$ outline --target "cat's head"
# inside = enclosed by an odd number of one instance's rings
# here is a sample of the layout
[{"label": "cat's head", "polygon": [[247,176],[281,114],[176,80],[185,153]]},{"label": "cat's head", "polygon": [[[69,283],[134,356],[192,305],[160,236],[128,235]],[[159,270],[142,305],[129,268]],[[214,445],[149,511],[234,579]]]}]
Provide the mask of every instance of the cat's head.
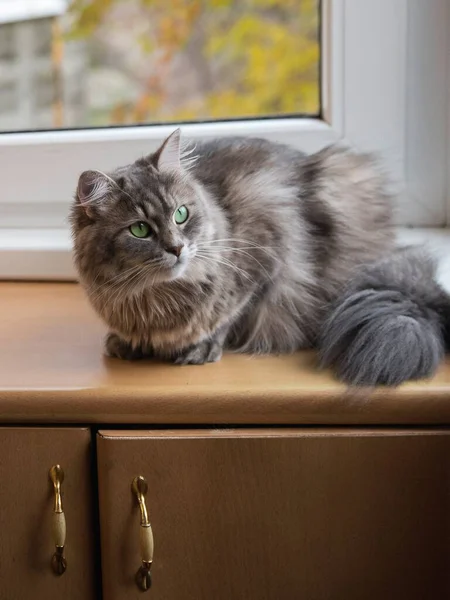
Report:
[{"label": "cat's head", "polygon": [[174,131],[155,153],[108,174],[92,170],[83,172],[79,179],[71,217],[77,266],[84,281],[122,279],[129,284],[159,283],[181,278],[188,275],[195,257],[197,243],[210,237],[212,233],[208,204],[205,199],[204,192],[184,167],[180,158],[180,130]]}]

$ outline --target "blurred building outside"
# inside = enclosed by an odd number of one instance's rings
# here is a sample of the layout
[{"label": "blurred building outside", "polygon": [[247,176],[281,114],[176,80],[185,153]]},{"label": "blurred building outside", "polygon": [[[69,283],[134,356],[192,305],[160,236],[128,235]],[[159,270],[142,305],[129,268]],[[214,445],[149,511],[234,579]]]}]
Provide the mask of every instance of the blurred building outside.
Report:
[{"label": "blurred building outside", "polygon": [[0,130],[4,131],[54,128],[52,127],[73,126],[86,121],[87,105],[85,94],[86,80],[86,55],[84,42],[62,43],[61,19],[67,11],[67,2],[63,0],[0,0]]}]

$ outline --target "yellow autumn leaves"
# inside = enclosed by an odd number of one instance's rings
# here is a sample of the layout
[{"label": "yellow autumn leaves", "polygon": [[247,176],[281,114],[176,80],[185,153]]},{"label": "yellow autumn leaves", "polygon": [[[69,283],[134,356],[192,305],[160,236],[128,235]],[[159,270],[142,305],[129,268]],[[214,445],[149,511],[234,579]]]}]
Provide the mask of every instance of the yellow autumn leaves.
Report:
[{"label": "yellow autumn leaves", "polygon": [[[230,118],[294,114],[317,114],[320,110],[319,71],[319,0],[74,0],[71,5],[72,21],[69,36],[86,39],[95,35],[97,28],[104,26],[115,7],[122,3],[132,4],[142,23],[148,24],[144,32],[139,34],[139,46],[141,54],[151,56],[154,68],[144,85],[136,102],[131,105],[114,107],[110,119],[117,123]],[[178,94],[173,68],[181,56],[198,82],[198,89],[190,87],[190,93]]]}]

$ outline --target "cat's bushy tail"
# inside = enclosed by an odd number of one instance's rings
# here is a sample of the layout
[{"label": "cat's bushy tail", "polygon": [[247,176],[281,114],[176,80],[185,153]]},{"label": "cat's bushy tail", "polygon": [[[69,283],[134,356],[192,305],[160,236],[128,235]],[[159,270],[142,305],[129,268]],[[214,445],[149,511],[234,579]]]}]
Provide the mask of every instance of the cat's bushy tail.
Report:
[{"label": "cat's bushy tail", "polygon": [[398,249],[393,256],[361,270],[350,283],[347,289],[332,308],[323,326],[319,342],[319,348],[321,364],[333,368],[340,379],[351,385],[372,386],[379,384],[395,386],[405,381],[425,378],[433,375],[448,348],[450,328],[450,297],[436,281],[436,264],[426,251],[415,248]]}]

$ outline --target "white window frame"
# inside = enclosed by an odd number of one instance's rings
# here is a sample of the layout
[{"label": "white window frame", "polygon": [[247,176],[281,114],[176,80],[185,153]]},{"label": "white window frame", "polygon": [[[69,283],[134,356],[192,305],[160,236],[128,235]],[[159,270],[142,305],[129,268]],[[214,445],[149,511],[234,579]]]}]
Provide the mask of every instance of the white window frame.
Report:
[{"label": "white window frame", "polygon": [[[376,151],[383,160],[399,195],[398,223],[405,226],[442,227],[449,225],[450,203],[450,7],[447,0],[323,0],[322,63],[323,119],[288,119],[256,120],[182,125],[183,135],[193,139],[235,134],[260,136],[290,144],[307,152],[313,152],[328,144],[342,141],[362,151]],[[150,152],[173,130],[174,126],[143,126],[84,130],[0,134],[0,279],[74,279],[67,219],[68,209],[79,172],[89,168],[109,170]]]}]

